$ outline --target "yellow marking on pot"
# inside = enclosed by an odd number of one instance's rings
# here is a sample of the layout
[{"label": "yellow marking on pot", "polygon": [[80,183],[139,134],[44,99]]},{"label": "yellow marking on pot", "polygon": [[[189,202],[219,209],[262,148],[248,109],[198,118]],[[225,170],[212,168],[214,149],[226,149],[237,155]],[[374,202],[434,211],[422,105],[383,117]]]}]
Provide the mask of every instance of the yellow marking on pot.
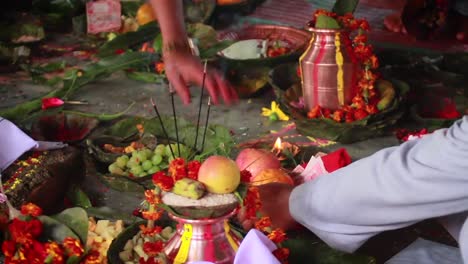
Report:
[{"label": "yellow marking on pot", "polygon": [[335,55],[337,67],[338,68],[337,73],[337,86],[338,100],[340,105],[344,105],[344,78],[343,65],[344,59],[340,49],[341,45],[340,37],[340,33],[336,33],[335,36],[335,44],[336,50]]},{"label": "yellow marking on pot", "polygon": [[228,222],[227,219],[224,223],[224,228],[226,237],[230,245],[236,253],[238,250],[238,246],[234,240],[232,236],[230,231],[230,227]]},{"label": "yellow marking on pot", "polygon": [[190,246],[193,232],[193,228],[191,224],[184,224],[184,233],[182,234],[181,241],[181,245],[177,254],[174,260],[174,264],[181,264],[186,262],[188,257],[189,251]]}]

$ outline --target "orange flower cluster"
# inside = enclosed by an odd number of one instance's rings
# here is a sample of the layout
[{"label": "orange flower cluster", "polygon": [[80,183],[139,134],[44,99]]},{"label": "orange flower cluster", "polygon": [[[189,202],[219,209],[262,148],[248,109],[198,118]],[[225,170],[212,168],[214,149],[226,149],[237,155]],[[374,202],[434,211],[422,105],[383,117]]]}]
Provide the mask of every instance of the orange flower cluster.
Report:
[{"label": "orange flower cluster", "polygon": [[8,225],[9,240],[5,240],[2,245],[2,251],[5,257],[5,263],[26,264],[40,264],[44,263],[59,264],[67,263],[68,259],[73,257],[81,260],[76,263],[85,264],[97,264],[100,257],[99,252],[95,251],[86,252],[82,243],[78,238],[67,237],[60,243],[56,241],[49,241],[44,243],[39,241],[39,237],[43,231],[43,224],[37,217],[42,214],[42,209],[36,205],[30,203],[22,206],[21,211],[23,220],[15,218]]},{"label": "orange flower cluster", "polygon": [[257,220],[254,224],[255,229],[257,229],[267,235],[268,238],[273,242],[278,245],[278,249],[276,249],[273,253],[278,260],[283,264],[288,263],[289,249],[281,247],[281,243],[285,241],[287,238],[286,234],[283,230],[278,228],[273,230],[272,227],[272,223],[270,217],[264,216],[259,219],[257,217],[257,212],[261,209],[261,205],[260,196],[257,187],[250,187],[247,191],[247,193],[244,199],[245,216],[245,220]]},{"label": "orange flower cluster", "polygon": [[376,70],[379,66],[378,58],[374,54],[372,46],[367,43],[367,36],[363,33],[370,30],[369,23],[364,19],[356,19],[349,13],[343,16],[337,16],[335,13],[324,10],[317,10],[313,16],[313,22],[320,15],[325,15],[337,19],[342,26],[350,32],[357,31],[357,35],[353,38],[352,43],[354,55],[361,68],[357,76],[358,80],[356,90],[357,92],[350,105],[346,105],[339,109],[334,111],[317,106],[311,109],[307,114],[307,118],[330,118],[337,122],[344,122],[348,123],[363,119],[369,115],[374,114],[378,112],[376,105],[379,99],[378,93],[374,87],[375,81],[380,77]]},{"label": "orange flower cluster", "polygon": [[191,161],[187,163],[186,162],[183,158],[176,158],[170,162],[168,171],[169,175],[173,178],[174,182],[183,178],[190,178],[194,180],[198,180],[198,172],[200,168],[201,164],[199,161]]}]

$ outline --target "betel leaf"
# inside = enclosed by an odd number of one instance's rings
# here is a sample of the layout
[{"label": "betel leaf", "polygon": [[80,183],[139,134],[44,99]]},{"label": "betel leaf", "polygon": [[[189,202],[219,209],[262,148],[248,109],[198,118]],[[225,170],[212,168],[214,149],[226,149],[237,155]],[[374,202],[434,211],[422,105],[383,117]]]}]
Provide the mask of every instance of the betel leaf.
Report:
[{"label": "betel leaf", "polygon": [[348,13],[354,13],[354,12],[356,8],[359,3],[359,0],[336,0],[336,1],[332,9],[332,12],[336,13],[338,16],[342,16]]},{"label": "betel leaf", "polygon": [[223,40],[205,49],[200,49],[200,57],[203,59],[209,59],[214,57],[221,51],[227,48],[236,42],[233,40]]},{"label": "betel leaf", "polygon": [[[80,239],[80,237],[67,226],[59,221],[53,218],[48,216],[43,215],[38,217],[38,219],[42,222],[43,226],[43,232],[41,236],[42,236],[45,241],[49,241],[50,240],[54,241],[61,242],[67,237],[71,237],[73,238]],[[87,224],[87,219],[86,222]]]},{"label": "betel leaf", "polygon": [[320,29],[340,29],[341,27],[336,19],[333,18],[325,15],[318,15],[316,21],[315,28]]},{"label": "betel leaf", "polygon": [[82,242],[86,242],[88,233],[88,216],[86,212],[83,208],[77,207],[73,207],[75,208],[70,208],[63,211],[58,214],[50,217],[67,226],[69,228],[79,237]]},{"label": "betel leaf", "polygon": [[88,208],[92,206],[91,202],[89,198],[86,194],[79,186],[75,185],[71,187],[67,193],[67,197],[75,207],[76,206],[83,208]]}]

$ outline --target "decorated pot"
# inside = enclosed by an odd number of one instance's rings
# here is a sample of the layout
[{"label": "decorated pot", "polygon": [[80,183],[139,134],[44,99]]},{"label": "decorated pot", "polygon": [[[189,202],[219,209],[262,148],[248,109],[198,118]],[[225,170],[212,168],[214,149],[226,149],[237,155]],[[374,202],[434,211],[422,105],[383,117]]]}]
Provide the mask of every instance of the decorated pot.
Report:
[{"label": "decorated pot", "polygon": [[355,58],[350,39],[348,34],[345,30],[333,29],[322,29],[308,28],[313,33],[308,47],[300,58],[299,63],[301,71],[302,90],[305,106],[309,110],[318,105],[327,109],[335,110],[349,103],[355,94],[358,64]]},{"label": "decorated pot", "polygon": [[167,243],[164,250],[169,259],[175,263],[190,263],[194,261],[205,261],[223,264],[233,263],[236,252],[240,244],[238,237],[231,231],[228,223],[228,219],[235,214],[237,210],[235,210],[221,217],[215,218],[195,220],[187,219],[176,216],[170,213],[168,213],[173,220],[177,222],[177,229],[175,234]]}]

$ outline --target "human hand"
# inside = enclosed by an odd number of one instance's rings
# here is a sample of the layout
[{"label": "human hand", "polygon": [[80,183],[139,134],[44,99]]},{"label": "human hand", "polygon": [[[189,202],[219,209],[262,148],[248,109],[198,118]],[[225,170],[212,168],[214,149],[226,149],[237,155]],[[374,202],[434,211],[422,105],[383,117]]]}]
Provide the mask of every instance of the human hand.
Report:
[{"label": "human hand", "polygon": [[[261,209],[261,214],[264,216],[269,216],[271,220],[273,228],[280,228],[284,230],[290,230],[297,226],[298,224],[292,217],[289,212],[289,198],[294,187],[288,184],[276,183],[269,183],[257,187],[258,189],[262,206]],[[242,208],[238,215],[238,219],[245,230],[253,229],[254,222],[245,218],[245,212]]]},{"label": "human hand", "polygon": [[[188,86],[190,84],[194,84],[202,88],[204,68],[199,59],[199,58],[193,55],[187,50],[172,50],[163,53],[166,74],[168,79],[177,93],[185,104],[190,104],[190,92]],[[223,99],[225,104],[231,104],[237,102],[238,98],[237,94],[233,88],[227,83],[219,72],[213,69],[207,69],[207,73],[205,81],[205,86],[212,100],[213,104],[219,104],[219,94]]]}]

